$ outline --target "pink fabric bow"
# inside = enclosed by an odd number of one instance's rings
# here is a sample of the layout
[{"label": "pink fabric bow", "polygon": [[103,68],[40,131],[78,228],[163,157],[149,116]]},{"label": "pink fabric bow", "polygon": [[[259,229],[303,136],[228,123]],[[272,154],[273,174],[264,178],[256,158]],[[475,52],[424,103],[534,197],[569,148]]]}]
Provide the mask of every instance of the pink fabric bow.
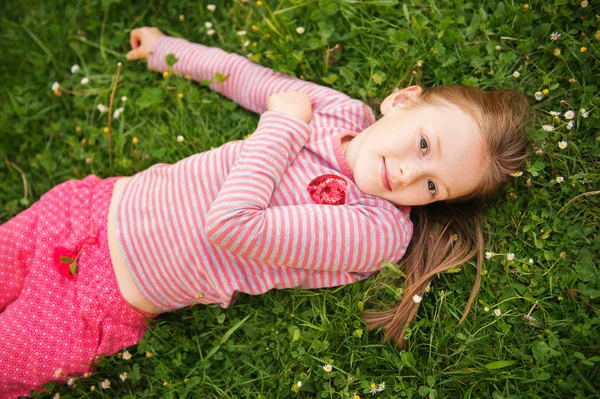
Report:
[{"label": "pink fabric bow", "polygon": [[347,181],[342,177],[332,174],[326,174],[317,177],[310,182],[307,188],[312,200],[317,204],[334,205],[342,205],[346,202],[347,185]]}]

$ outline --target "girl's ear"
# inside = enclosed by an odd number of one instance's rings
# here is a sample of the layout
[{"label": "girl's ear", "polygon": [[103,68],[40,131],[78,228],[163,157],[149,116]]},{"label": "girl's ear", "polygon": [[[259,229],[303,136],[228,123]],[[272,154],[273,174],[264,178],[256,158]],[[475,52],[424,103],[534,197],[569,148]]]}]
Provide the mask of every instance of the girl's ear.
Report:
[{"label": "girl's ear", "polygon": [[409,101],[409,100],[418,98],[422,92],[422,87],[414,85],[398,91],[394,92],[387,97],[380,106],[381,113],[385,115],[391,111],[394,107],[401,106]]}]

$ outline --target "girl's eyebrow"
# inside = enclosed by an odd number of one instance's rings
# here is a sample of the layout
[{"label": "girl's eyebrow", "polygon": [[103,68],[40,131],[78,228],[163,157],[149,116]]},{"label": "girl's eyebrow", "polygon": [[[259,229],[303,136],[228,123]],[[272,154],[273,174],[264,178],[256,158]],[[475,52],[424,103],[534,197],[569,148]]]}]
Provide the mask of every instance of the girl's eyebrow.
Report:
[{"label": "girl's eyebrow", "polygon": [[[440,136],[437,131],[434,131],[436,136],[436,147],[438,155],[438,158],[441,159],[442,157],[442,149],[440,143]],[[444,184],[444,187],[447,193],[446,199],[447,199],[451,198],[452,194],[449,187],[448,186]]]}]

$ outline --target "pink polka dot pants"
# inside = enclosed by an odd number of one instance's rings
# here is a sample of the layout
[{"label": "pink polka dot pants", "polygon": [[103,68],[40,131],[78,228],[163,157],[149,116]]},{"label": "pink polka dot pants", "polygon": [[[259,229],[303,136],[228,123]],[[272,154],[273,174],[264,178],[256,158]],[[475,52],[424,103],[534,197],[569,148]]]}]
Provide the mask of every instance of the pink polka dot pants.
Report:
[{"label": "pink polka dot pants", "polygon": [[[29,208],[0,226],[0,399],[5,399],[28,395],[31,389],[42,389],[42,384],[52,381],[66,382],[68,377],[78,377],[91,370],[97,355],[116,353],[126,347],[137,344],[144,335],[149,315],[131,307],[124,299],[119,290],[110,259],[106,230],[108,210],[114,185],[118,178],[101,179],[93,174],[82,180],[69,180],[51,189]],[[75,255],[79,252],[76,274],[71,274],[68,263],[56,261],[57,256]]]}]

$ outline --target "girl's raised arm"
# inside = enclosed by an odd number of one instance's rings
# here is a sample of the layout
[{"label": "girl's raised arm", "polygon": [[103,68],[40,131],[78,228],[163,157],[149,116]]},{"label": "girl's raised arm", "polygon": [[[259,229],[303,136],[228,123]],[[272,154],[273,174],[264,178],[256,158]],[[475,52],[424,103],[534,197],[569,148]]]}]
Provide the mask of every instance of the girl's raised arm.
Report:
[{"label": "girl's raised arm", "polygon": [[[219,49],[189,42],[185,40],[162,35],[153,44],[148,62],[148,69],[164,72],[168,70],[166,59],[167,55],[172,54],[177,58],[177,62],[172,66],[174,71],[183,76],[187,75],[199,82],[207,79],[212,81],[210,88],[224,95],[249,110],[262,114],[267,108],[267,100],[271,94],[289,91],[303,92],[309,96],[314,112],[318,113],[328,106],[355,101],[348,96],[335,90],[283,74],[257,64],[242,56]],[[228,78],[223,82],[218,82],[215,78],[217,73]]]},{"label": "girl's raised arm", "polygon": [[288,167],[295,159],[311,134],[311,126],[298,119],[275,111],[267,111],[261,116],[257,130],[247,139],[236,163],[231,170],[208,212],[205,221],[205,231],[211,242],[236,255],[259,260],[281,267],[294,267],[318,270],[361,272],[371,272],[381,268],[380,261],[396,262],[404,255],[412,235],[412,224],[408,216],[390,204],[388,208],[377,204],[375,200],[363,199],[361,203],[347,203],[343,205],[308,204],[283,206],[270,206],[270,199]]}]

